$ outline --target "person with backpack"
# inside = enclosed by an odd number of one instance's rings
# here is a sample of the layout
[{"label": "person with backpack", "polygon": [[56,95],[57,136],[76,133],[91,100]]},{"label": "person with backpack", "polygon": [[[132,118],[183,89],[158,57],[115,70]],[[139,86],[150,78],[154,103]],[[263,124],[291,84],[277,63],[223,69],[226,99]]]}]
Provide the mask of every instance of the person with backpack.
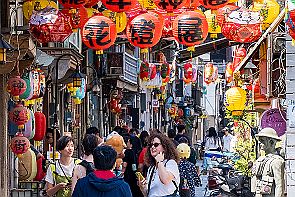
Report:
[{"label": "person with backpack", "polygon": [[46,183],[46,192],[48,196],[65,197],[70,197],[71,195],[71,189],[72,183],[71,185],[73,171],[76,165],[81,162],[79,159],[72,158],[74,150],[74,145],[73,140],[71,137],[67,136],[63,136],[57,141],[56,148],[58,152],[59,150],[60,155],[60,159],[49,165],[46,175],[45,179]]},{"label": "person with backpack", "polygon": [[180,158],[179,168],[180,176],[180,182],[179,191],[180,197],[195,197],[195,189],[196,185],[197,187],[201,185],[201,181],[199,176],[198,175],[197,170],[195,165],[187,160],[189,158],[191,149],[190,148],[186,143],[182,143],[177,146],[177,150]]},{"label": "person with backpack", "polygon": [[132,194],[129,185],[124,181],[122,177],[116,176],[112,170],[115,168],[115,164],[117,156],[117,152],[110,146],[106,145],[96,147],[93,153],[95,171],[91,173],[87,176],[80,179],[77,183],[74,190],[72,197],[132,197]]},{"label": "person with backpack", "polygon": [[84,177],[94,171],[93,154],[94,149],[98,146],[99,142],[99,139],[93,134],[86,134],[82,142],[83,149],[84,151],[84,156],[82,162],[77,165],[74,170],[72,181],[72,193],[74,189],[76,184],[79,179]]}]

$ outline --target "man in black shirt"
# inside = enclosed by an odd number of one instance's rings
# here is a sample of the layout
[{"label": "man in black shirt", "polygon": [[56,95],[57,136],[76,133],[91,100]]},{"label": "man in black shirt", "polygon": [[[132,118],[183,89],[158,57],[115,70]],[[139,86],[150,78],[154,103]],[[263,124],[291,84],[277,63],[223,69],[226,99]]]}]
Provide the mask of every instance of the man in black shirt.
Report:
[{"label": "man in black shirt", "polygon": [[188,145],[190,145],[190,140],[188,136],[186,135],[185,134],[185,125],[178,125],[177,128],[178,132],[174,139],[175,140],[178,142],[180,141],[178,140],[182,137],[185,137],[188,141]]}]

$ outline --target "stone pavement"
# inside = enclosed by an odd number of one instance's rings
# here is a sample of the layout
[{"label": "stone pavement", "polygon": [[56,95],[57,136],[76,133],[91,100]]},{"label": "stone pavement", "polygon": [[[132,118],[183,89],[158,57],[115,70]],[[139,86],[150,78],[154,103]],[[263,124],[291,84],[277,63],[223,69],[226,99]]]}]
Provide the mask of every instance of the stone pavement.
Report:
[{"label": "stone pavement", "polygon": [[[197,187],[196,190],[196,197],[203,197],[205,193],[206,189],[207,181],[207,177],[209,176],[205,175],[200,175],[201,181],[202,181],[202,185],[201,187]],[[202,170],[202,166],[203,162],[202,160],[199,160],[198,159],[197,164],[199,167],[200,171]]]}]

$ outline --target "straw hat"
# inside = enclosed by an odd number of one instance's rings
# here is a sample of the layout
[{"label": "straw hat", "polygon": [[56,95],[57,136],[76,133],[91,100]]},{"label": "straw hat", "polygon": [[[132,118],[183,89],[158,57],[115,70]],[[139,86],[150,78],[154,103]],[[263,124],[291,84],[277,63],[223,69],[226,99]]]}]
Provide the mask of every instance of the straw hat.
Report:
[{"label": "straw hat", "polygon": [[259,138],[260,137],[267,137],[275,139],[281,141],[281,140],[280,136],[279,138],[275,130],[272,128],[266,127],[268,128],[263,128],[258,134],[254,135]]}]

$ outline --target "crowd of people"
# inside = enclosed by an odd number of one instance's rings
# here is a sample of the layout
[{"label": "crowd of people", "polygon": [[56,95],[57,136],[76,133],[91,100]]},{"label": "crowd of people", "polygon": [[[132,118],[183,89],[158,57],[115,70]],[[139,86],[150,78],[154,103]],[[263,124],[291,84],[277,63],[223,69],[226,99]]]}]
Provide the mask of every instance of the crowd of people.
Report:
[{"label": "crowd of people", "polygon": [[[197,152],[191,145],[190,139],[185,133],[185,125],[177,125],[177,131],[171,128],[166,135],[157,130],[144,131],[138,132],[138,130],[119,127],[115,127],[109,136],[102,137],[96,127],[88,128],[86,133],[82,142],[83,154],[80,158],[73,158],[74,148],[74,140],[69,136],[63,136],[58,139],[56,143],[56,150],[60,153],[60,158],[48,165],[45,179],[46,183],[46,194],[49,196],[64,197],[103,196],[134,196],[138,197],[145,196],[149,197],[172,196],[190,197],[195,196],[196,187],[201,185],[197,163]],[[205,149],[210,150],[229,149],[228,145],[223,143],[228,143],[229,133],[225,133],[223,140],[220,141],[214,128],[210,128],[207,136],[205,140]],[[118,151],[117,145],[106,143],[110,136],[119,135],[116,142],[122,138],[123,143],[122,150]],[[49,131],[48,138],[53,134]]]}]

